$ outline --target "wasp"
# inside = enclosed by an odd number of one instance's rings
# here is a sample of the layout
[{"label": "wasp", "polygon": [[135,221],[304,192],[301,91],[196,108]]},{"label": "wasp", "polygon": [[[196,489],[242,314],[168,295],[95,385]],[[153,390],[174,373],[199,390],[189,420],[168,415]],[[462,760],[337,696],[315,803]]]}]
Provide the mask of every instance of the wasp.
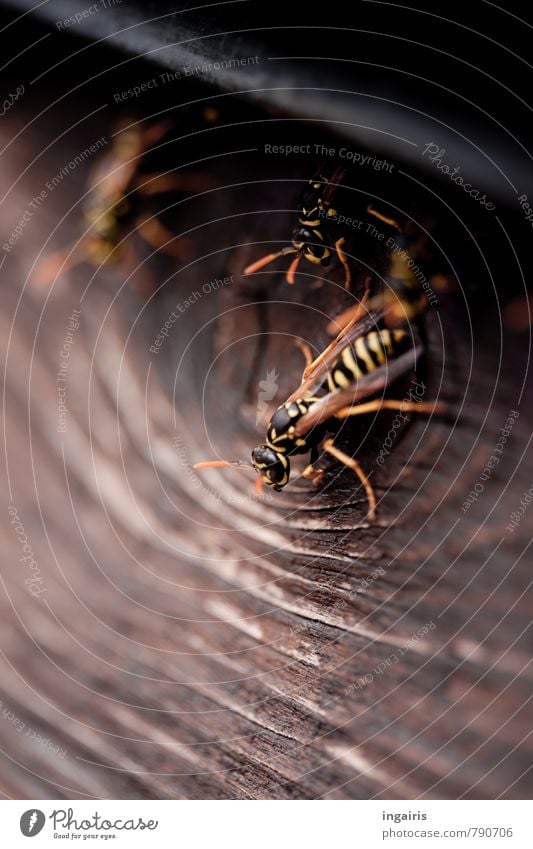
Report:
[{"label": "wasp", "polygon": [[[265,267],[281,256],[295,255],[286,274],[287,283],[293,285],[295,281],[295,273],[302,257],[314,265],[329,266],[334,250],[344,270],[344,287],[350,290],[351,282],[351,273],[349,264],[344,250],[345,236],[336,239],[332,247],[331,223],[338,215],[337,209],[332,204],[335,193],[347,170],[339,167],[329,179],[320,173],[309,181],[301,194],[298,204],[299,213],[298,222],[292,233],[292,244],[275,253],[270,253],[250,264],[244,269],[243,274],[247,276]],[[400,230],[397,222],[376,210],[369,203],[366,213],[379,219],[388,225]]]},{"label": "wasp", "polygon": [[[320,174],[312,178],[302,192],[298,205],[299,212],[298,223],[292,234],[292,244],[277,252],[268,254],[247,266],[242,273],[247,276],[261,269],[281,256],[296,254],[286,274],[286,281],[292,286],[295,281],[295,273],[300,260],[304,258],[314,265],[329,266],[333,252],[327,220],[337,216],[337,210],[331,205],[333,196],[345,173],[345,169],[337,169],[330,179]],[[351,275],[345,252],[341,249],[346,240],[342,237],[335,241],[335,250],[345,272],[345,287],[350,288]]]},{"label": "wasp", "polygon": [[147,152],[168,132],[170,124],[166,120],[147,127],[134,123],[120,126],[115,134],[111,149],[90,173],[82,217],[82,234],[74,246],[53,252],[39,262],[33,273],[33,280],[38,285],[49,285],[58,275],[85,262],[97,266],[108,264],[123,266],[132,271],[139,265],[131,236],[134,231],[153,248],[180,259],[190,256],[191,244],[182,238],[178,239],[154,217],[145,212],[147,198],[172,191],[197,191],[205,187],[202,175],[167,173],[138,173]]},{"label": "wasp", "polygon": [[353,316],[337,337],[320,356],[312,360],[310,349],[305,343],[299,343],[308,361],[301,385],[274,413],[267,428],[266,441],[252,450],[251,463],[219,460],[197,463],[194,468],[202,469],[216,467],[245,468],[259,473],[258,490],[265,484],[278,492],[290,482],[290,457],[310,452],[310,461],[302,476],[318,485],[325,473],[316,467],[321,452],[327,452],[354,472],[365,490],[368,503],[368,521],[375,520],[377,500],[370,480],[357,460],[335,446],[335,438],[342,423],[349,417],[377,412],[384,409],[429,414],[446,411],[443,403],[373,398],[415,367],[423,352],[422,347],[406,329],[379,326],[386,318],[387,308],[383,308],[364,318]]}]

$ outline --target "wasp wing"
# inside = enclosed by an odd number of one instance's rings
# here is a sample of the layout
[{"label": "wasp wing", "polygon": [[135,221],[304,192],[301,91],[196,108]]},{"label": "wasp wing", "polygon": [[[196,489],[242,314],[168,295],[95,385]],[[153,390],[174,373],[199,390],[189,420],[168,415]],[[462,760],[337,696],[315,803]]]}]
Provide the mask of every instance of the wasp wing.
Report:
[{"label": "wasp wing", "polygon": [[348,170],[342,167],[338,167],[333,173],[331,177],[329,178],[323,194],[323,200],[326,206],[330,204],[334,194],[341,185],[341,181]]},{"label": "wasp wing", "polygon": [[308,184],[306,181],[306,187],[310,183],[318,183],[323,184],[324,188],[321,195],[323,204],[329,206],[334,195],[338,188],[342,186],[341,182],[348,169],[341,167],[336,168],[330,177],[326,176],[328,168],[320,167],[314,174]]},{"label": "wasp wing", "polygon": [[359,338],[367,334],[372,330],[377,330],[383,317],[383,310],[379,308],[359,321],[347,331],[341,331],[336,338],[316,359],[310,372],[306,371],[306,376],[300,385],[286,401],[290,402],[308,396],[321,387],[328,373],[330,367],[338,358],[345,347]]},{"label": "wasp wing", "polygon": [[325,422],[345,407],[352,406],[364,398],[379,393],[401,376],[415,368],[417,360],[422,354],[422,346],[418,345],[356,381],[350,387],[330,393],[321,398],[311,405],[307,413],[299,419],[295,427],[296,435],[301,436],[308,433],[310,429]]}]

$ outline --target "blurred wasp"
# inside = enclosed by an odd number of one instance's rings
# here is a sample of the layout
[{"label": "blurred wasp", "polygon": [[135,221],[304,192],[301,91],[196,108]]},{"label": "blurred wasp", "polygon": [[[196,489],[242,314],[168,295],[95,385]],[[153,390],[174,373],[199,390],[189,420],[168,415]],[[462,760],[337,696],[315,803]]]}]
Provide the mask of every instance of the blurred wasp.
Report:
[{"label": "blurred wasp", "polygon": [[152,146],[158,142],[170,128],[170,122],[162,121],[147,128],[133,123],[119,127],[110,150],[92,171],[89,178],[87,195],[83,208],[83,233],[74,246],[53,252],[40,261],[33,272],[33,280],[38,285],[49,285],[58,275],[85,262],[95,265],[112,264],[133,271],[139,265],[132,237],[134,231],[153,248],[181,259],[190,257],[191,243],[182,238],[178,239],[155,218],[145,212],[146,198],[175,190],[183,192],[198,191],[206,187],[204,177],[197,174],[139,173],[140,165]]},{"label": "blurred wasp", "polygon": [[353,471],[365,489],[369,507],[368,519],[373,522],[376,512],[376,497],[369,479],[356,459],[337,448],[331,434],[336,434],[342,422],[349,417],[376,412],[386,409],[429,414],[447,409],[442,403],[375,398],[367,401],[363,400],[384,391],[399,378],[414,369],[423,349],[404,328],[389,329],[386,325],[389,307],[385,304],[362,320],[360,315],[353,315],[337,337],[320,356],[313,360],[308,345],[299,343],[308,361],[302,382],[288,400],[276,410],[267,428],[266,442],[252,450],[251,464],[234,461],[210,461],[195,464],[198,469],[221,467],[250,469],[259,473],[258,488],[265,484],[278,491],[288,484],[290,476],[290,456],[310,452],[310,462],[302,476],[318,484],[325,472],[315,467],[321,451],[327,452]]},{"label": "blurred wasp", "polygon": [[[397,326],[415,319],[423,313],[429,303],[433,305],[437,303],[436,291],[448,291],[454,289],[454,280],[447,274],[434,270],[430,273],[432,260],[430,256],[428,268],[428,245],[424,235],[413,233],[413,227],[402,228],[393,220],[372,209],[370,212],[390,227],[394,227],[398,233],[386,243],[392,242],[392,246],[388,251],[387,269],[382,279],[381,293],[366,305],[369,312],[381,306],[385,309],[389,326]],[[327,327],[328,334],[334,336],[361,315],[361,305],[356,302],[330,321]],[[419,266],[418,262],[425,266],[431,284]],[[366,303],[369,294],[368,287],[362,302]],[[423,280],[422,286],[419,278]]]},{"label": "blurred wasp", "polygon": [[[316,265],[326,266],[330,264],[333,253],[330,223],[338,216],[337,210],[331,205],[334,196],[347,170],[339,167],[329,179],[320,173],[311,179],[301,194],[298,206],[300,213],[297,226],[292,230],[292,247],[286,247],[277,252],[268,254],[247,266],[242,273],[246,276],[258,271],[280,257],[295,254],[286,275],[287,284],[293,285],[295,281],[295,272],[302,257]],[[345,238],[340,236],[334,243],[334,249],[344,270],[344,287],[350,290],[351,278],[350,267],[344,250]],[[366,210],[368,214],[377,218],[389,226],[401,230],[395,220],[384,215],[369,205]]]}]

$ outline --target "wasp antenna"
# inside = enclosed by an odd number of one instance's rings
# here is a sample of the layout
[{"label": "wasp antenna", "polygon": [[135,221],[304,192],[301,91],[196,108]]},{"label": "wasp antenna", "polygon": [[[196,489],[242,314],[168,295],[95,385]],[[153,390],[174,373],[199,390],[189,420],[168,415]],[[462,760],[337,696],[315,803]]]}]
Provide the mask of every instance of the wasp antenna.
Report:
[{"label": "wasp antenna", "polygon": [[200,462],[193,465],[193,468],[197,469],[218,468],[240,468],[255,471],[255,468],[250,464],[238,461],[233,461],[214,460],[210,461]]},{"label": "wasp antenna", "polygon": [[248,265],[243,271],[243,275],[247,276],[259,270],[272,262],[278,258],[287,254],[296,252],[295,248],[285,248],[280,251],[266,255],[260,259]]}]

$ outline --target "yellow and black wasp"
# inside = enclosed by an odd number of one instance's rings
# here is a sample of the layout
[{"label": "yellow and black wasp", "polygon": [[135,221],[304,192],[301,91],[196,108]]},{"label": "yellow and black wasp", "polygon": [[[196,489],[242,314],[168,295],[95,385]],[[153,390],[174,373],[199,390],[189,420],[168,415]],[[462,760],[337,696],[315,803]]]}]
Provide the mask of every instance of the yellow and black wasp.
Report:
[{"label": "yellow and black wasp", "polygon": [[[258,271],[281,256],[296,254],[286,274],[287,282],[292,285],[295,281],[295,273],[300,260],[304,258],[314,264],[325,266],[329,265],[333,252],[328,224],[328,220],[338,215],[336,209],[331,205],[334,194],[345,173],[345,169],[338,168],[330,179],[320,174],[311,179],[301,194],[298,204],[299,213],[298,222],[292,233],[292,245],[274,253],[270,253],[247,266],[242,273],[246,276]],[[350,288],[351,275],[348,263],[342,248],[345,238],[341,237],[335,241],[334,247],[345,273],[345,287]]]},{"label": "yellow and black wasp", "polygon": [[[84,262],[97,266],[108,264],[124,267],[126,271],[133,272],[140,265],[132,236],[136,234],[153,248],[180,259],[185,259],[191,255],[191,244],[185,239],[176,237],[164,227],[158,219],[145,210],[148,197],[173,191],[188,192],[200,191],[206,188],[206,177],[195,173],[140,173],[140,168],[146,155],[155,144],[162,139],[171,126],[167,120],[146,127],[138,123],[123,124],[117,130],[109,153],[103,156],[90,175],[82,215],[82,234],[74,246],[53,252],[42,259],[35,268],[32,277],[35,285],[48,285],[60,274]],[[149,288],[144,280],[143,289]]]},{"label": "yellow and black wasp", "polygon": [[[302,192],[298,205],[299,212],[298,223],[292,234],[292,244],[274,253],[270,253],[248,265],[242,273],[247,276],[260,270],[282,256],[295,255],[286,274],[286,280],[292,286],[295,281],[295,273],[302,257],[314,265],[328,266],[335,252],[344,270],[344,287],[349,290],[351,282],[351,271],[344,248],[346,239],[343,235],[333,241],[331,226],[338,214],[337,209],[332,205],[335,193],[341,184],[347,169],[338,168],[329,179],[321,173],[312,178]],[[366,213],[380,220],[390,227],[400,230],[400,227],[395,220],[384,215],[376,210],[369,203]]]},{"label": "yellow and black wasp", "polygon": [[438,403],[377,398],[366,400],[385,390],[399,378],[415,368],[423,350],[407,330],[400,328],[389,329],[386,325],[388,307],[384,306],[361,321],[361,315],[353,315],[337,337],[320,356],[313,360],[307,345],[301,344],[308,362],[301,385],[275,412],[267,428],[266,441],[252,451],[251,464],[234,461],[215,460],[196,464],[195,468],[229,467],[250,469],[259,473],[258,484],[265,484],[278,491],[288,484],[290,476],[290,456],[311,452],[310,462],[302,476],[318,483],[325,473],[315,467],[321,451],[327,452],[353,471],[364,486],[369,506],[368,517],[371,522],[376,514],[376,498],[370,481],[357,460],[339,449],[334,443],[334,436],[345,419],[386,409],[429,414],[445,411],[445,405]]}]

